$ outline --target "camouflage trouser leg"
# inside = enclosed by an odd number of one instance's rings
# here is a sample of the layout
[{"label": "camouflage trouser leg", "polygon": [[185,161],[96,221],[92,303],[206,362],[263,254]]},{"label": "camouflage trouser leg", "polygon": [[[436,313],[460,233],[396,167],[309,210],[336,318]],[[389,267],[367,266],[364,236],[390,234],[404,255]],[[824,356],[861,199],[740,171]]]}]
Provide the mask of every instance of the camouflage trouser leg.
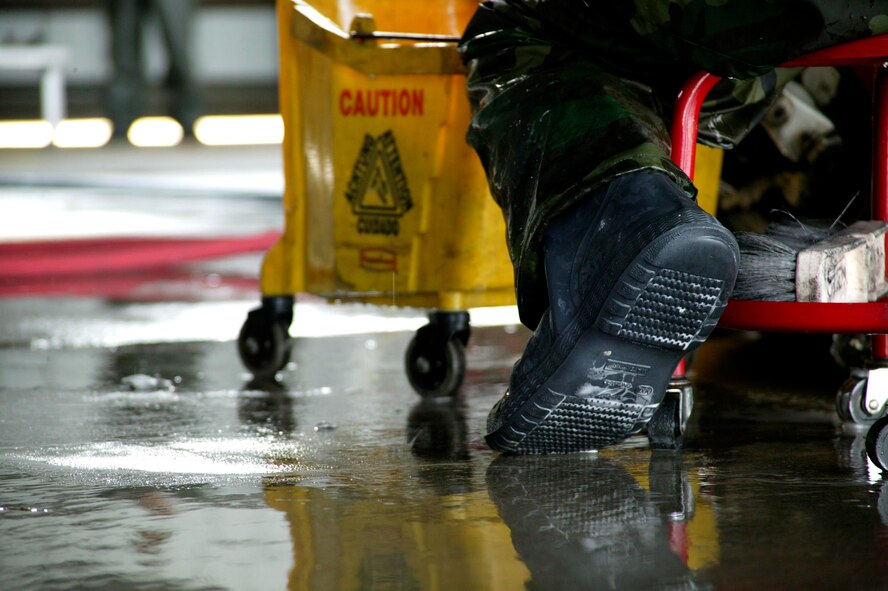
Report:
[{"label": "camouflage trouser leg", "polygon": [[[619,175],[652,168],[665,172],[690,196],[696,192],[689,180],[669,159],[668,121],[678,88],[691,73],[701,69],[742,78],[723,81],[710,95],[701,124],[701,140],[730,148],[759,120],[791,74],[773,72],[773,66],[797,54],[888,30],[887,8],[870,5],[869,0],[850,0],[861,7],[822,0],[823,8],[815,2],[775,3],[768,0],[736,0],[636,1],[634,8],[591,8],[584,0],[493,0],[484,4],[467,30],[461,47],[468,65],[468,92],[475,113],[467,136],[486,169],[491,191],[504,213],[522,321],[533,328],[548,305],[540,248],[546,222],[589,192]],[[796,10],[799,24],[790,36],[775,10]],[[843,4],[844,19],[832,14]]]},{"label": "camouflage trouser leg", "polygon": [[[690,193],[694,191],[689,179],[668,159],[669,145],[668,133],[657,101],[649,89],[628,83],[575,56],[566,56],[529,76],[513,80],[506,89],[493,90],[487,87],[489,81],[495,82],[496,78],[483,80],[470,75],[470,92],[488,92],[496,96],[476,112],[467,138],[476,149],[487,171],[492,192],[506,218],[510,251],[516,270],[516,284],[523,323],[535,327],[536,319],[547,306],[539,249],[543,226],[548,219],[600,184],[620,174],[647,168],[666,170]],[[605,155],[601,149],[604,144],[610,147]]]}]

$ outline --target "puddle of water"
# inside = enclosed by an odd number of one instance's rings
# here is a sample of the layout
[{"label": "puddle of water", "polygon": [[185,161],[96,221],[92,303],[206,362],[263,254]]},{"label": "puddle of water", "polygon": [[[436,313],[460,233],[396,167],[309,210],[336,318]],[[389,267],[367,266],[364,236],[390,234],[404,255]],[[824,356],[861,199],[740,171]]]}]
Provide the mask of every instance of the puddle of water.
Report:
[{"label": "puddle of water", "polygon": [[[33,350],[12,346],[0,348],[0,508],[0,562],[6,586],[13,589],[381,589],[464,590],[509,589],[792,588],[881,588],[888,579],[888,484],[868,466],[860,438],[839,438],[818,397],[795,391],[791,410],[779,409],[779,394],[762,398],[751,385],[733,381],[699,393],[688,449],[682,454],[652,454],[641,437],[596,454],[515,458],[494,455],[483,443],[484,418],[508,379],[508,363],[519,354],[523,339],[497,328],[474,333],[480,365],[470,362],[463,397],[452,404],[420,403],[403,377],[402,356],[409,334],[393,333],[355,336],[296,340],[293,364],[280,384],[254,384],[244,377],[231,343],[179,343],[151,346]],[[179,379],[173,391],[130,391],[120,380],[137,374]]]}]

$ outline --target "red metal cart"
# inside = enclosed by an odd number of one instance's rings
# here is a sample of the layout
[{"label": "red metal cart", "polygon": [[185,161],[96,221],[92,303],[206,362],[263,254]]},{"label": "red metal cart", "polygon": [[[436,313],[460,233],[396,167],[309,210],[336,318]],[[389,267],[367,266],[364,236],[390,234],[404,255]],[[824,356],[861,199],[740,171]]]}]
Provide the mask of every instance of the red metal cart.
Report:
[{"label": "red metal cart", "polygon": [[[845,333],[863,333],[871,335],[872,355],[865,367],[854,371],[837,396],[837,411],[843,421],[869,430],[867,437],[867,449],[871,460],[888,471],[888,347],[888,298],[869,303],[814,303],[808,302],[730,301],[719,325],[728,328],[767,331]],[[873,219],[888,222],[888,35],[879,35],[803,55],[782,65],[788,67],[872,65],[874,78],[873,105],[873,172],[871,198]],[[675,107],[672,131],[672,159],[693,179],[698,120],[704,99],[720,78],[704,72],[696,75],[682,88]],[[691,399],[690,386],[684,378],[684,363],[676,371],[673,382],[673,392],[681,394],[685,403]]]}]

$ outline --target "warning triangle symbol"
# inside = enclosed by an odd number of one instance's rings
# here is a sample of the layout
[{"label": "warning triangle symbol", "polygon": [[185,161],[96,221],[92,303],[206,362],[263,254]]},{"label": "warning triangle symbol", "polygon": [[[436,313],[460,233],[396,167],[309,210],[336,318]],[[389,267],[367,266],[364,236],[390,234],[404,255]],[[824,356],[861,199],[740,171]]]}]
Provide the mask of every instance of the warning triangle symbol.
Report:
[{"label": "warning triangle symbol", "polygon": [[385,170],[378,156],[370,176],[367,186],[367,190],[362,201],[362,207],[379,208],[395,208],[394,199],[391,190],[391,184],[388,180]]},{"label": "warning triangle symbol", "polygon": [[395,213],[399,209],[393,191],[395,187],[389,168],[384,160],[384,154],[376,145],[371,153],[372,163],[365,174],[364,190],[359,201],[359,209],[366,213],[374,212],[381,213],[390,212]]},{"label": "warning triangle symbol", "polygon": [[366,135],[358,158],[356,162],[345,194],[355,214],[362,215],[400,216],[412,208],[413,204],[392,131],[388,131],[376,138]]}]

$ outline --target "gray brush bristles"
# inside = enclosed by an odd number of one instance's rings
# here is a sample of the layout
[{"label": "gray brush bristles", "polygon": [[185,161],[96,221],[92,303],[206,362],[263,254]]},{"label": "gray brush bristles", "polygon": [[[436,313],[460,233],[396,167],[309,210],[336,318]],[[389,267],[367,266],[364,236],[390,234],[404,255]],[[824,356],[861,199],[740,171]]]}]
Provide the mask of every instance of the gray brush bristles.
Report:
[{"label": "gray brush bristles", "polygon": [[745,232],[735,234],[740,249],[740,261],[737,279],[732,297],[738,300],[791,301],[796,300],[796,277],[797,259],[799,252],[824,239],[841,229],[833,226],[825,227],[821,225],[807,224],[795,220],[791,222],[771,224],[764,234]]},{"label": "gray brush bristles", "polygon": [[795,297],[795,282],[796,260],[799,249],[788,246],[776,238],[763,234],[744,232],[736,235],[740,251],[740,261],[738,273],[732,297],[739,300],[793,301]]}]

